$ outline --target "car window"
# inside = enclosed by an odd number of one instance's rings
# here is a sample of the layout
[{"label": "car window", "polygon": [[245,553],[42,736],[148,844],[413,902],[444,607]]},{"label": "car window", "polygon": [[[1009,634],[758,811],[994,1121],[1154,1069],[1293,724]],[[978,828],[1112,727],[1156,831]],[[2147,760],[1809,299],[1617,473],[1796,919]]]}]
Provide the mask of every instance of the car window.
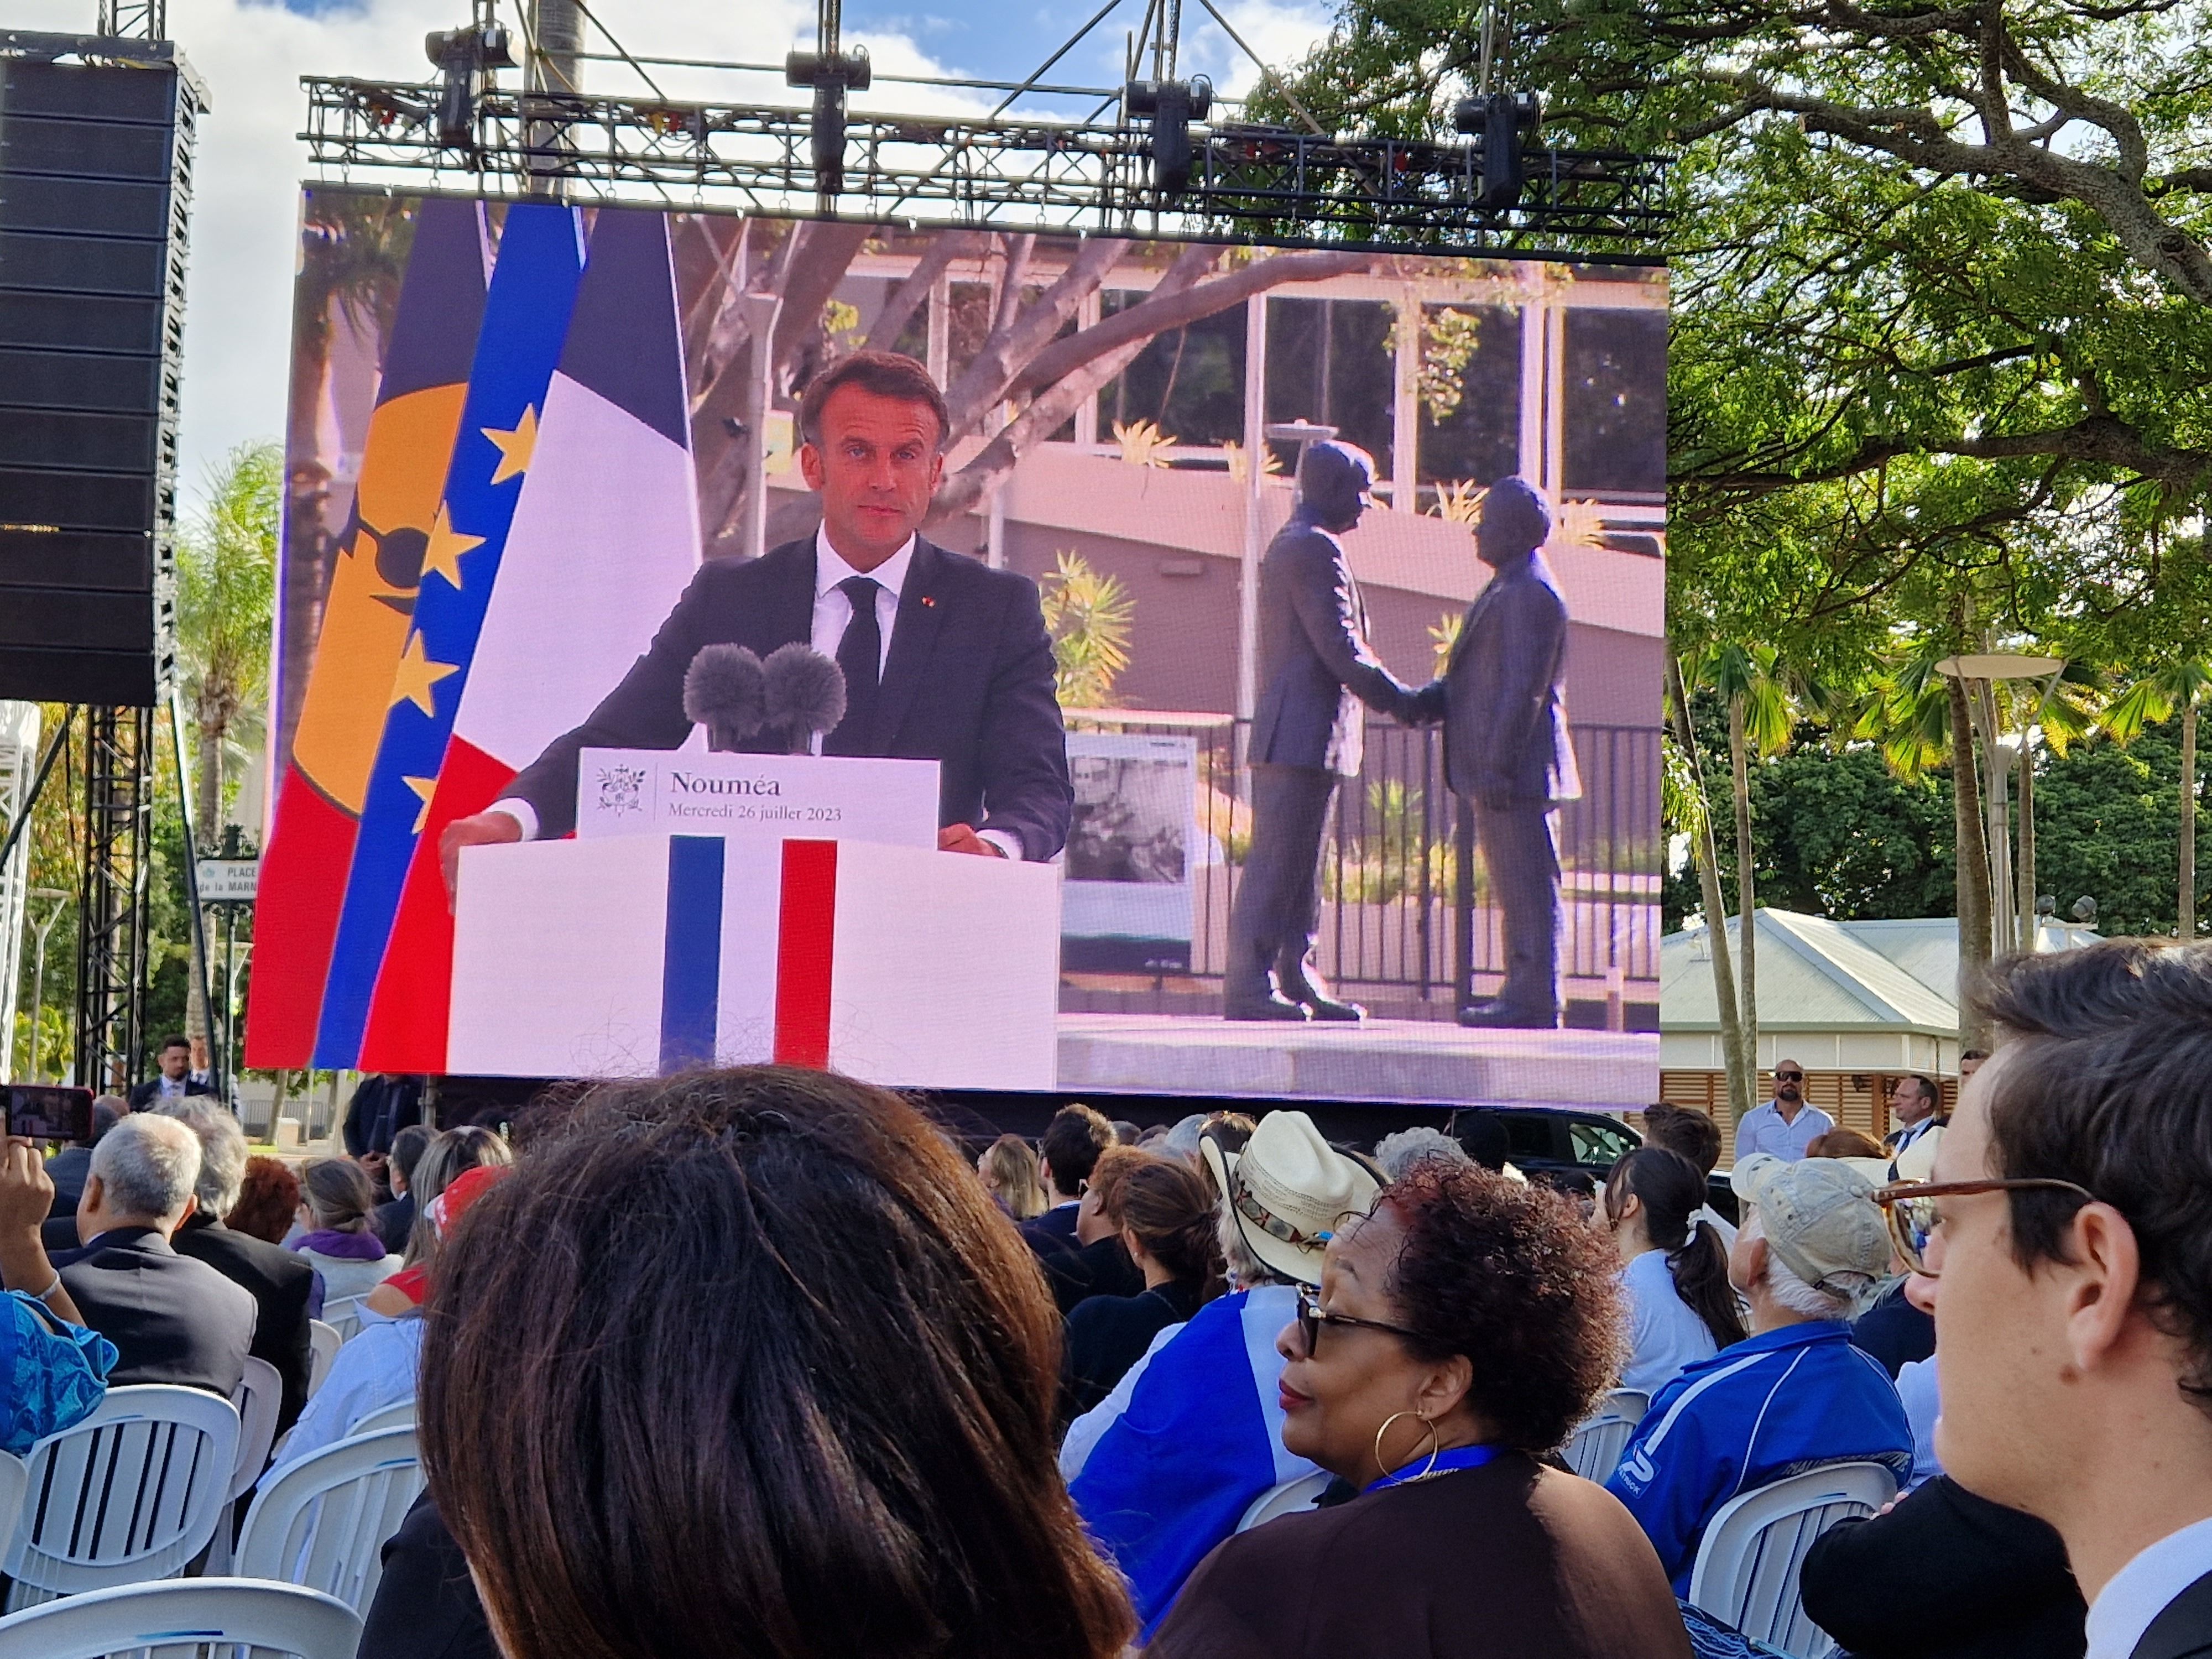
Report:
[{"label": "car window", "polygon": [[1569,1124],[1569,1136],[1576,1164],[1609,1169],[1613,1164],[1640,1144],[1636,1136],[1625,1126],[1601,1121],[1577,1119]]},{"label": "car window", "polygon": [[1505,1112],[1497,1114],[1506,1127],[1510,1158],[1552,1158],[1556,1156],[1553,1120],[1542,1112]]}]

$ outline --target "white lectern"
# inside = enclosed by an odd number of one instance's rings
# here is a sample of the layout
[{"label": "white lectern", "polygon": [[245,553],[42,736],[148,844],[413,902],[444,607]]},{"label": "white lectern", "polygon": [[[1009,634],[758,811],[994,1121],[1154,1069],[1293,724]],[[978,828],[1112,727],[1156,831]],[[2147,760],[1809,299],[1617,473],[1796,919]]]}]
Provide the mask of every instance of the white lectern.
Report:
[{"label": "white lectern", "polygon": [[578,1077],[653,1075],[695,1064],[780,1061],[825,1067],[889,1086],[1043,1089],[1054,1085],[1060,940],[1058,868],[861,841],[747,839],[656,833],[609,838],[469,848],[463,853],[457,906],[448,1069],[469,1074]]}]

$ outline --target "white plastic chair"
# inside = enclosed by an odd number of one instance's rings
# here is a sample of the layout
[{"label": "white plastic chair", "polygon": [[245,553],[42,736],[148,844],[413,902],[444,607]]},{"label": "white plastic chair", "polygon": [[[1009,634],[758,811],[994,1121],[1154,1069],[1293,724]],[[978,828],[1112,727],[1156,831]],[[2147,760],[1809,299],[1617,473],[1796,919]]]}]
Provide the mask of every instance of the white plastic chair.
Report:
[{"label": "white plastic chair", "polygon": [[307,1394],[311,1399],[326,1379],[343,1338],[336,1328],[321,1321],[310,1321],[311,1367]]},{"label": "white plastic chair", "polygon": [[381,1576],[381,1546],[398,1528],[424,1485],[414,1428],[407,1426],[349,1438],[307,1455],[275,1476],[256,1498],[238,1543],[236,1571],[246,1577],[300,1583],[335,1595],[357,1611],[366,1611]]},{"label": "white plastic chair", "polygon": [[1577,1475],[1601,1484],[1613,1474],[1637,1425],[1649,1410],[1650,1396],[1640,1391],[1617,1389],[1602,1398],[1596,1410],[1577,1428],[1562,1450],[1562,1457]]},{"label": "white plastic chair", "polygon": [[349,1437],[358,1437],[392,1428],[416,1426],[416,1400],[411,1397],[366,1414],[352,1425]]},{"label": "white plastic chair", "polygon": [[333,1597],[292,1586],[229,1578],[201,1578],[115,1587],[84,1594],[0,1618],[0,1659],[109,1659],[110,1656],[133,1655],[143,1659],[184,1659],[217,1650],[249,1659],[283,1654],[299,1659],[353,1659],[360,1639],[362,1619]]},{"label": "white plastic chair", "polygon": [[272,1364],[249,1355],[245,1362],[245,1373],[232,1401],[240,1414],[241,1427],[235,1464],[226,1495],[224,1515],[216,1528],[201,1571],[204,1575],[222,1576],[230,1565],[236,1501],[251,1489],[268,1464],[281,1404],[282,1379]]},{"label": "white plastic chair", "polygon": [[1805,1556],[1820,1534],[1841,1520],[1869,1516],[1896,1494],[1896,1480],[1887,1467],[1871,1462],[1848,1462],[1820,1468],[1743,1494],[1722,1506],[1707,1525],[1692,1572],[1688,1601],[1755,1641],[1765,1642],[1799,1659],[1824,1659],[1836,1650],[1836,1643],[1808,1619],[1802,1610],[1799,1576]]},{"label": "white plastic chair", "polygon": [[341,1343],[357,1334],[361,1328],[361,1298],[357,1297],[341,1299],[325,1304],[321,1320],[337,1332]]},{"label": "white plastic chair", "polygon": [[1329,1473],[1318,1470],[1273,1486],[1252,1502],[1236,1527],[1236,1532],[1243,1533],[1284,1515],[1311,1510],[1331,1483]]},{"label": "white plastic chair", "polygon": [[173,1386],[140,1385],[111,1389],[96,1411],[76,1425],[37,1443],[27,1460],[27,1487],[5,1559],[9,1612],[52,1598],[167,1577],[181,1571],[209,1544],[222,1512],[237,1455],[241,1419],[229,1401],[200,1390]]},{"label": "white plastic chair", "polygon": [[28,1480],[28,1467],[21,1458],[0,1452],[0,1524],[12,1524],[12,1518],[21,1515]]}]

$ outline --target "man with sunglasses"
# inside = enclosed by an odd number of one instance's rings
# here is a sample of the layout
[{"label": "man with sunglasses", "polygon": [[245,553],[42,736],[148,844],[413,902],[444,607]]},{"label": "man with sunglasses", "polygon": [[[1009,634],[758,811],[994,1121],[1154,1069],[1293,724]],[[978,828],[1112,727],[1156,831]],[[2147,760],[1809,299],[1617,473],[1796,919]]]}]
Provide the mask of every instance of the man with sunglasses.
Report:
[{"label": "man with sunglasses", "polygon": [[2057,1530],[2087,1598],[2088,1659],[2179,1659],[2212,1654],[2212,945],[2166,945],[2132,939],[2000,963],[1978,1000],[2001,1042],[1965,1086],[1929,1185],[1885,1188],[1893,1235],[1911,1266],[1934,1277],[1942,1403],[1936,1447],[1947,1472],[1973,1493],[2041,1517]]},{"label": "man with sunglasses", "polygon": [[1832,1117],[1808,1103],[1804,1097],[1805,1072],[1795,1060],[1784,1059],[1776,1062],[1772,1100],[1750,1111],[1736,1126],[1734,1162],[1739,1165],[1754,1154],[1764,1153],[1789,1162],[1802,1159],[1812,1140],[1836,1127]]}]

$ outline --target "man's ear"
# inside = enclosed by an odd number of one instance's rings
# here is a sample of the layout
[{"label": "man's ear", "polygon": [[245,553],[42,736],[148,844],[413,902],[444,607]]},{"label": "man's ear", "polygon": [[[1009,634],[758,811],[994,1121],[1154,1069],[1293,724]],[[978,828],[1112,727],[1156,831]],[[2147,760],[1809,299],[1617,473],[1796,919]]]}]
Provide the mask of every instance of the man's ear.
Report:
[{"label": "man's ear", "polygon": [[2075,1215],[2069,1231],[2073,1262],[2042,1263],[2041,1270],[2067,1275],[2071,1280],[2065,1299],[2069,1348],[2075,1364],[2084,1371],[2101,1367],[2123,1339],[2136,1308],[2141,1281],[2140,1249],[2131,1226],[2118,1210],[2102,1202],[2086,1204]]},{"label": "man's ear", "polygon": [[187,1197],[183,1208],[179,1216],[177,1225],[180,1227],[198,1212],[199,1202],[196,1194]]},{"label": "man's ear", "polygon": [[810,441],[801,444],[798,451],[798,459],[802,476],[809,490],[818,492],[823,487],[825,474],[822,454],[816,444]]},{"label": "man's ear", "polygon": [[105,1193],[104,1178],[95,1174],[88,1176],[81,1193],[78,1211],[81,1214],[100,1206],[104,1200]]}]

